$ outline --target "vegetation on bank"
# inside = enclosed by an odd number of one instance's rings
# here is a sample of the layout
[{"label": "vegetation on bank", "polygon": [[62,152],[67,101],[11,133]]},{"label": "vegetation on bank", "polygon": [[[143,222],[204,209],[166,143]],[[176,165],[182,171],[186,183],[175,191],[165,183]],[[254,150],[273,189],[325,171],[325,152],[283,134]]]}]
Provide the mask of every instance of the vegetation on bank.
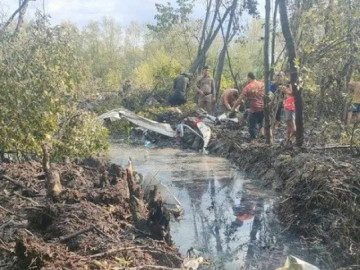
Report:
[{"label": "vegetation on bank", "polygon": [[87,78],[83,60],[76,53],[76,47],[68,28],[64,26],[51,27],[46,17],[38,15],[36,20],[25,25],[23,29],[15,36],[6,31],[1,33],[0,40],[0,93],[1,105],[0,118],[1,124],[0,135],[0,149],[3,154],[9,152],[24,157],[41,153],[42,145],[47,144],[52,147],[52,153],[54,157],[85,157],[96,151],[106,149],[107,145],[106,141],[107,131],[91,112],[78,109],[78,101],[82,94],[81,90]]}]

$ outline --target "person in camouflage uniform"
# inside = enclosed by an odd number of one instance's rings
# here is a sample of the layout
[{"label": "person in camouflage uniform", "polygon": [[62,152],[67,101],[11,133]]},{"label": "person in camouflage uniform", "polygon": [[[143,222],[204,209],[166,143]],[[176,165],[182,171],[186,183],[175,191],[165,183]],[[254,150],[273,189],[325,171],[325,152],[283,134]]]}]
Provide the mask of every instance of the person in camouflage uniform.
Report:
[{"label": "person in camouflage uniform", "polygon": [[196,84],[198,97],[198,106],[203,109],[207,111],[210,115],[212,112],[213,107],[213,103],[215,96],[215,84],[213,78],[210,77],[210,67],[206,65],[203,69],[203,74],[198,79]]}]

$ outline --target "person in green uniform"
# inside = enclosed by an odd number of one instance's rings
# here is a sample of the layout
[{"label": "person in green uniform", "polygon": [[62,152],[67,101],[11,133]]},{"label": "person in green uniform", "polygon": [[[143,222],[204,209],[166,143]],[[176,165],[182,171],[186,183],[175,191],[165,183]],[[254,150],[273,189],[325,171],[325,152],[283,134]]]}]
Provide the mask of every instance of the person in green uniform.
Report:
[{"label": "person in green uniform", "polygon": [[206,111],[207,111],[208,114],[212,114],[213,102],[214,102],[215,94],[215,84],[213,79],[210,75],[210,67],[206,65],[203,69],[203,74],[198,79],[196,85],[198,97],[198,106]]}]

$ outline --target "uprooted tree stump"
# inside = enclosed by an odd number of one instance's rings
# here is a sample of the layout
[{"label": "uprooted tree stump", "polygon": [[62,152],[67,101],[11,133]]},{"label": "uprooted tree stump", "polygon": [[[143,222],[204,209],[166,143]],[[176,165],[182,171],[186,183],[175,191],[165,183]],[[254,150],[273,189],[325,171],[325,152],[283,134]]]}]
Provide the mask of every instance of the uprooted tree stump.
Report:
[{"label": "uprooted tree stump", "polygon": [[[133,268],[138,269],[146,264],[163,269],[180,267],[182,259],[176,249],[154,235],[147,221],[148,217],[148,205],[136,181],[131,167],[127,170],[117,165],[101,160],[91,158],[81,161],[62,163],[53,163],[50,170],[49,151],[43,160],[43,164],[34,161],[23,163],[0,163],[0,172],[6,173],[6,179],[0,177],[0,206],[7,210],[0,210],[0,269],[98,269]],[[26,189],[34,191],[37,196],[30,197],[26,192],[20,194],[16,191]],[[61,181],[62,192],[57,193],[52,190]],[[59,178],[52,178],[51,171],[59,172]],[[47,193],[57,199],[50,200],[46,198]],[[49,181],[50,185],[44,186],[44,181]]]},{"label": "uprooted tree stump", "polygon": [[51,167],[50,158],[50,150],[51,148],[46,144],[45,143],[42,147],[43,153],[43,169],[45,173],[46,185],[47,190],[47,194],[50,198],[54,198],[59,196],[62,190],[62,187],[60,179],[60,175],[58,171]]}]

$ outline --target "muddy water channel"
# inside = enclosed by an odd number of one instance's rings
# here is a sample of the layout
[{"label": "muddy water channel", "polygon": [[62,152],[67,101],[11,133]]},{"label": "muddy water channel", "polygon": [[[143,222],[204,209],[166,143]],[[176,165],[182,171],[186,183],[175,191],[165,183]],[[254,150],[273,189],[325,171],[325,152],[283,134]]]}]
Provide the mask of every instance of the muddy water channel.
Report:
[{"label": "muddy water channel", "polygon": [[287,255],[295,255],[312,262],[310,256],[298,240],[290,235],[284,235],[285,228],[281,228],[274,215],[273,210],[274,196],[268,191],[262,191],[225,159],[176,149],[156,149],[118,144],[112,144],[110,154],[111,161],[126,167],[128,156],[132,158],[134,169],[144,175],[152,173],[167,186],[179,201],[184,209],[183,215],[177,220],[171,222],[171,233],[173,241],[184,256],[191,247],[201,254],[206,258],[211,260],[211,269],[269,269],[273,270],[282,265]]}]

